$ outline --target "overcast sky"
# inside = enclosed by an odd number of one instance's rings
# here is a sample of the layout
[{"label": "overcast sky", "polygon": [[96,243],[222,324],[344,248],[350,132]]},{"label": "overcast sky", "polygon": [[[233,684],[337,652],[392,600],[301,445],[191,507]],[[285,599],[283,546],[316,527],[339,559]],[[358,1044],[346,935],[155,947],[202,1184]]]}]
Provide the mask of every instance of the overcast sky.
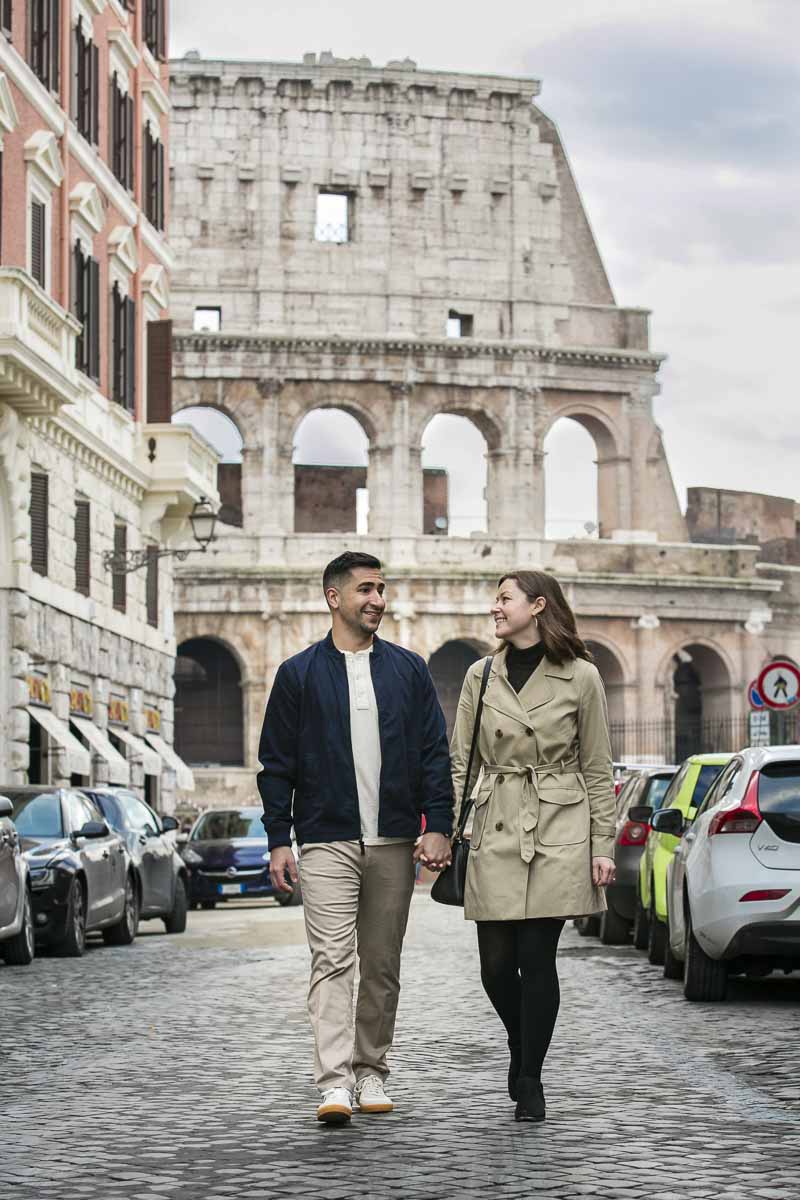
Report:
[{"label": "overcast sky", "polygon": [[[797,474],[800,455],[796,374],[790,367],[794,344],[800,336],[800,239],[797,214],[800,191],[800,0],[493,0],[462,0],[456,5],[407,0],[399,8],[369,0],[343,0],[337,5],[300,0],[232,0],[221,23],[219,5],[208,0],[172,0],[172,52],[177,56],[196,48],[203,56],[300,60],[304,52],[329,49],[339,56],[366,55],[376,64],[408,56],[422,67],[535,76],[543,81],[539,104],[560,127],[619,304],[652,308],[651,346],[669,355],[656,408],[681,501],[690,484],[760,491],[800,498]],[[561,468],[559,488],[551,488],[551,514],[566,524],[592,512],[586,487],[576,493],[574,472]],[[569,423],[549,447],[552,462],[589,452],[583,431]],[[442,451],[453,436],[441,435]]]}]

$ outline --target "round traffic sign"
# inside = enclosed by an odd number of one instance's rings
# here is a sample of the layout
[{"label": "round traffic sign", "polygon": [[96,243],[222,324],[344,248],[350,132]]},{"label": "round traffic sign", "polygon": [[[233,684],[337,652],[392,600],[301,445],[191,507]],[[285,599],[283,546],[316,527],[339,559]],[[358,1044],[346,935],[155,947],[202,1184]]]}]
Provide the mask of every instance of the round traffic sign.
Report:
[{"label": "round traffic sign", "polygon": [[758,680],[754,679],[749,683],[747,691],[749,706],[756,711],[765,709],[765,701],[758,688]]},{"label": "round traffic sign", "polygon": [[761,672],[757,681],[757,689],[768,707],[779,710],[790,709],[800,702],[800,669],[793,663],[783,660],[770,662]]}]

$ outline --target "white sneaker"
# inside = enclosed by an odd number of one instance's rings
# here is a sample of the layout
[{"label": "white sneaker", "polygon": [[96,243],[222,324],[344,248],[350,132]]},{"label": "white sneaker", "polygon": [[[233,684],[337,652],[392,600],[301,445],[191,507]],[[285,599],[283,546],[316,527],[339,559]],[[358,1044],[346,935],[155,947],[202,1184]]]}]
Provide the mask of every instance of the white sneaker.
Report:
[{"label": "white sneaker", "polygon": [[355,1098],[361,1112],[366,1113],[387,1113],[393,1111],[393,1103],[384,1090],[383,1082],[378,1075],[369,1075],[359,1080],[356,1085],[355,1092]]},{"label": "white sneaker", "polygon": [[322,1101],[317,1110],[317,1120],[332,1124],[340,1124],[348,1122],[352,1115],[352,1095],[346,1088],[336,1087],[323,1092]]}]

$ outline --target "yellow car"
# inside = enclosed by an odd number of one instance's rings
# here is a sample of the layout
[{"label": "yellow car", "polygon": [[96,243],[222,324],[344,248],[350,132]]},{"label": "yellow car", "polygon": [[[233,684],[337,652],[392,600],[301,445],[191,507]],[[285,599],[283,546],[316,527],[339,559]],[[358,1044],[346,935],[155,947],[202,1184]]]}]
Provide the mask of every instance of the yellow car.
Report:
[{"label": "yellow car", "polygon": [[[649,962],[663,965],[668,935],[666,897],[667,867],[679,842],[678,837],[650,829],[639,866],[639,876],[635,912],[633,937],[635,948],[647,950]],[[725,754],[695,754],[686,759],[672,780],[665,795],[661,809],[677,808],[688,821],[693,819],[708,790],[732,755]]]}]

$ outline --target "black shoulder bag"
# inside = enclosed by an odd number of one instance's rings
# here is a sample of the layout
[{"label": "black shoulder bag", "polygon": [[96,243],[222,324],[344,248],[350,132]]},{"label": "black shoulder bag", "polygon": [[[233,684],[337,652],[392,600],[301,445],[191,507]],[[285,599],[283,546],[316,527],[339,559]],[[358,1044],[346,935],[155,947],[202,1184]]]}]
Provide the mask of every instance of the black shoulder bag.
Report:
[{"label": "black shoulder bag", "polygon": [[431,898],[439,903],[455,906],[463,906],[464,902],[466,876],[470,843],[463,837],[472,804],[469,798],[471,773],[478,741],[484,698],[493,660],[491,655],[485,661],[482,676],[478,702],[457,827],[452,843],[452,859],[450,865],[439,874],[431,890]]}]

